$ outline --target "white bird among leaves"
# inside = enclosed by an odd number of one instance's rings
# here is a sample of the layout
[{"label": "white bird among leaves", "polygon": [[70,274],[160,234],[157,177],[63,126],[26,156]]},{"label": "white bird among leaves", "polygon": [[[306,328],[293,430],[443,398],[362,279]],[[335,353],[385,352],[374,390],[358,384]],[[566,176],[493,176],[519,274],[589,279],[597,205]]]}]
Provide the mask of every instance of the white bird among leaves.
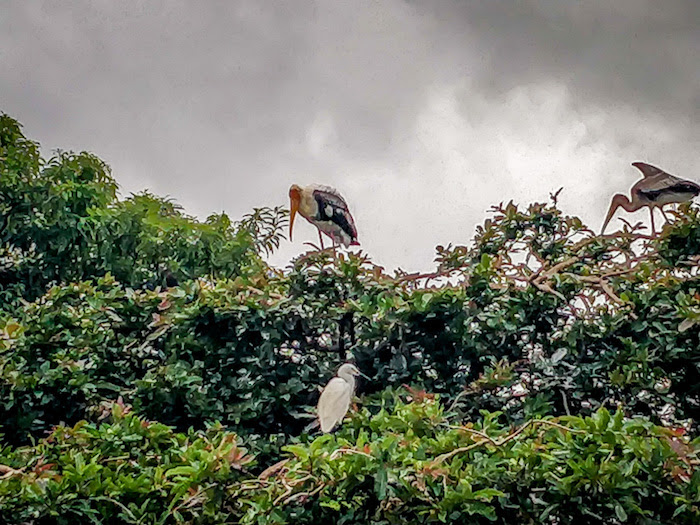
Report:
[{"label": "white bird among leaves", "polygon": [[332,239],[334,249],[337,243],[345,246],[358,245],[356,229],[353,218],[349,211],[347,203],[337,190],[329,186],[313,185],[302,187],[295,184],[290,187],[289,193],[290,199],[290,240],[292,240],[292,232],[295,216],[297,212],[318,229],[321,249],[323,249],[323,243],[322,232]]},{"label": "white bird among leaves", "polygon": [[654,208],[659,208],[666,220],[668,220],[662,206],[673,203],[682,203],[691,200],[700,194],[700,187],[697,183],[679,178],[666,172],[655,166],[641,162],[635,162],[631,164],[642,172],[643,179],[634,184],[630,191],[631,199],[622,194],[616,194],[613,198],[601,232],[603,233],[617,209],[621,207],[629,212],[636,211],[643,207],[649,207],[651,219],[652,234],[655,234],[654,213]]},{"label": "white bird among leaves", "polygon": [[343,419],[347,413],[354,393],[356,384],[355,377],[363,375],[354,364],[346,363],[339,368],[336,376],[331,379],[323,390],[318,401],[317,413],[321,431],[325,433],[331,432]]}]

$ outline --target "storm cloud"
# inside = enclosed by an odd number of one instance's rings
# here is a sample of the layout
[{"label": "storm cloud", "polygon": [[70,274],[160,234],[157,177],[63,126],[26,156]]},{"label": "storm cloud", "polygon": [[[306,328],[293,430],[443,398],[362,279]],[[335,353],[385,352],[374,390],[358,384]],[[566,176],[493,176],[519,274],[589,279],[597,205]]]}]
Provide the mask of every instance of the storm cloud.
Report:
[{"label": "storm cloud", "polygon": [[[683,177],[697,180],[700,121],[700,4],[697,0],[489,1],[275,2],[105,2],[87,1],[41,2],[28,0],[0,6],[0,108],[24,124],[27,135],[41,142],[46,154],[55,148],[93,151],[110,164],[124,194],[143,189],[171,196],[198,217],[225,210],[235,219],[256,206],[286,204],[288,185],[316,182],[333,185],[346,196],[355,215],[362,246],[378,264],[414,270],[430,268],[435,244],[466,243],[492,204],[513,199],[521,204],[543,199],[562,186],[561,207],[598,230],[611,194],[626,191],[639,176],[629,163],[642,159]],[[280,266],[302,249],[302,239],[316,240],[313,230],[301,221],[293,244],[287,242],[271,260]]]}]

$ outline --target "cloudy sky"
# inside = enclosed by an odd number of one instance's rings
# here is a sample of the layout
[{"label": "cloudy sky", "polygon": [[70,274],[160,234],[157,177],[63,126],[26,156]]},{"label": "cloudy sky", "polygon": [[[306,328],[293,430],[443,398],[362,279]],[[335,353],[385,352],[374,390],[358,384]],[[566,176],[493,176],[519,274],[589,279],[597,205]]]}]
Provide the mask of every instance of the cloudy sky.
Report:
[{"label": "cloudy sky", "polygon": [[[493,203],[511,200],[523,204],[544,199],[562,185],[561,207],[599,230],[611,194],[626,191],[639,176],[629,163],[642,159],[683,177],[700,180],[700,30],[700,0],[610,0],[352,1],[337,0],[272,2],[246,1],[6,1],[0,8],[0,109],[23,122],[27,135],[41,142],[45,155],[55,148],[92,151],[109,163],[124,195],[144,189],[172,197],[198,217],[223,210],[236,219],[254,207],[286,204],[289,184],[319,182],[337,187],[351,204],[363,247],[378,264],[410,270],[431,269],[435,244],[467,243]],[[314,230],[301,220],[293,244],[286,242],[272,261],[281,265],[305,248],[302,240],[317,240]]]}]

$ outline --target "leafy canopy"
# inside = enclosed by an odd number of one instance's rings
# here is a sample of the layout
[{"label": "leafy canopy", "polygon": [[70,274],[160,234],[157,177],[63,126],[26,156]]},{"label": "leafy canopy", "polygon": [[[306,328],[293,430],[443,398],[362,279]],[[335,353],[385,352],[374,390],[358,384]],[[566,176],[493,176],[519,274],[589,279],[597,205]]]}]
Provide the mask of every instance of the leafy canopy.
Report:
[{"label": "leafy canopy", "polygon": [[[700,415],[700,279],[700,218],[696,205],[682,205],[658,238],[651,239],[635,224],[614,235],[599,237],[552,202],[521,208],[511,203],[495,207],[470,244],[437,248],[435,271],[425,274],[387,273],[362,254],[307,253],[294,260],[284,272],[268,266],[263,258],[280,244],[288,215],[282,207],[258,209],[235,223],[222,213],[201,221],[186,215],[174,202],[145,193],[121,199],[107,166],[94,155],[59,152],[45,161],[14,119],[0,115],[0,433],[0,515],[5,521],[169,523],[426,523],[430,522],[569,523],[596,520],[608,523],[694,523],[698,521],[697,423]],[[306,416],[318,398],[318,390],[349,357],[372,379],[359,384],[362,403],[335,435],[317,437]]]}]

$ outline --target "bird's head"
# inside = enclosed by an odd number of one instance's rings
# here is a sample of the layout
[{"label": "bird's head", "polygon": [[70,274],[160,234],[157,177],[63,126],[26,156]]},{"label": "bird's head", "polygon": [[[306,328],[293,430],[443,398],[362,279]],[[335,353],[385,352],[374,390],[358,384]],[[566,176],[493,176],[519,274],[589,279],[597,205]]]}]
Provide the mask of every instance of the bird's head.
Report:
[{"label": "bird's head", "polygon": [[366,377],[364,378],[370,379],[366,375],[361,372],[354,364],[349,363],[345,363],[338,369],[337,376],[343,379],[347,379],[352,378],[359,376]]},{"label": "bird's head", "polygon": [[289,191],[290,203],[290,212],[289,235],[289,240],[292,241],[292,232],[295,216],[299,208],[300,203],[301,199],[301,194],[302,190],[300,186],[295,184],[290,187]]},{"label": "bird's head", "polygon": [[601,235],[603,235],[608,224],[614,215],[617,209],[621,206],[627,208],[630,202],[626,195],[620,194],[615,194],[612,199],[608,212],[602,227]]}]

